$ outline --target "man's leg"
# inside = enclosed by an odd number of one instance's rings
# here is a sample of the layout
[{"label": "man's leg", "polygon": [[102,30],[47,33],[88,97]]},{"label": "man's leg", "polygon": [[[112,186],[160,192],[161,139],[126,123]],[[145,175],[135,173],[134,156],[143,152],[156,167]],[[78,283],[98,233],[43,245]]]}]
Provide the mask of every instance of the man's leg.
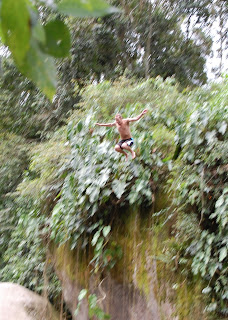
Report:
[{"label": "man's leg", "polygon": [[132,156],[132,158],[133,160],[136,156],[135,152],[132,150],[130,146],[128,146],[128,145],[125,141],[122,145],[122,148],[127,150],[131,152]]},{"label": "man's leg", "polygon": [[119,145],[116,145],[115,147],[115,151],[116,151],[125,155],[126,159],[127,162],[128,157],[127,153],[122,150]]}]

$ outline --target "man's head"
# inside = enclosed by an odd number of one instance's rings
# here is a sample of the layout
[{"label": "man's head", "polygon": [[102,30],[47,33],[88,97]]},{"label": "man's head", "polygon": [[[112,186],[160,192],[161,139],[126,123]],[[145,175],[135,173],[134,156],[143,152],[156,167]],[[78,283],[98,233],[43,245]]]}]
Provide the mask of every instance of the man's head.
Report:
[{"label": "man's head", "polygon": [[115,115],[115,119],[118,124],[121,124],[122,122],[122,117],[120,113],[118,113]]}]

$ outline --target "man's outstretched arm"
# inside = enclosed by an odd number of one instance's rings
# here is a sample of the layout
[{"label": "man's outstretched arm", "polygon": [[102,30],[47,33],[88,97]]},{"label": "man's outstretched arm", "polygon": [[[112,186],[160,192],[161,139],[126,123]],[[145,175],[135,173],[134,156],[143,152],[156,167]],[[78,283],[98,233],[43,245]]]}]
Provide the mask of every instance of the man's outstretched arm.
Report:
[{"label": "man's outstretched arm", "polygon": [[95,125],[101,126],[112,127],[116,125],[115,121],[114,123],[95,123]]},{"label": "man's outstretched arm", "polygon": [[146,109],[142,111],[142,112],[139,116],[132,118],[127,118],[126,120],[130,122],[137,121],[146,113],[147,113],[148,110]]}]

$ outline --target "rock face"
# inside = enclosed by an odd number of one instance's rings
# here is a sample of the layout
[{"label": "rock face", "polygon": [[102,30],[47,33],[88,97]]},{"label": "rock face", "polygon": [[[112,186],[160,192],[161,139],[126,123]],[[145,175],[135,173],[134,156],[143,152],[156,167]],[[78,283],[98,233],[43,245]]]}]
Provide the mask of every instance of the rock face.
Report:
[{"label": "rock face", "polygon": [[122,248],[123,256],[110,271],[105,270],[101,272],[94,273],[89,271],[90,263],[90,257],[79,249],[71,250],[68,244],[53,249],[52,257],[56,273],[61,281],[62,287],[63,298],[71,313],[73,320],[89,320],[88,309],[89,306],[86,298],[81,301],[79,312],[76,316],[75,312],[78,302],[78,295],[83,288],[87,289],[89,293],[97,296],[98,305],[105,313],[109,314],[111,320],[189,320],[208,320],[207,316],[203,311],[205,307],[201,295],[202,288],[198,283],[190,285],[187,283],[186,276],[176,272],[171,265],[164,254],[169,238],[169,226],[162,229],[157,228],[153,221],[141,218],[141,211],[128,212],[121,219],[121,223],[118,229],[113,228],[112,236],[118,245]]},{"label": "rock face", "polygon": [[[167,300],[159,305],[154,293],[153,283],[150,284],[150,295],[147,299],[143,293],[133,285],[120,283],[108,275],[100,284],[102,283],[102,287],[99,285],[93,276],[89,279],[89,289],[90,293],[95,293],[101,302],[99,303],[99,307],[111,316],[111,320],[142,320],[160,320],[164,319],[169,320],[178,320],[179,318],[173,314],[175,311],[174,306]],[[81,304],[80,310],[77,316],[74,315],[77,305],[77,298],[81,288],[77,280],[70,280],[66,272],[62,271],[57,274],[61,280],[64,299],[72,315],[72,320],[89,320],[88,311],[88,304],[84,299]]]},{"label": "rock face", "polygon": [[31,291],[17,284],[11,283],[5,283],[1,282],[0,285],[0,320],[58,320],[59,318],[53,307],[51,305],[46,299]]}]

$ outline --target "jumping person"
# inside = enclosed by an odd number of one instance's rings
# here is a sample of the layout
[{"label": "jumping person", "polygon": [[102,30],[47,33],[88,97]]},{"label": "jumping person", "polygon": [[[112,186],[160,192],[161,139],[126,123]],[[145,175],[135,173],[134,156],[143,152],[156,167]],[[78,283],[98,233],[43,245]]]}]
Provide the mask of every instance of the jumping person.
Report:
[{"label": "jumping person", "polygon": [[128,158],[128,155],[124,150],[130,151],[132,156],[133,160],[136,156],[135,152],[130,148],[133,144],[133,139],[131,136],[130,128],[129,123],[132,122],[137,121],[149,110],[145,109],[139,116],[133,118],[129,118],[123,119],[120,113],[116,114],[115,118],[115,122],[111,123],[96,123],[96,125],[101,126],[112,127],[116,126],[119,133],[121,139],[115,147],[115,151],[116,151],[125,155],[126,159],[127,162]]}]

